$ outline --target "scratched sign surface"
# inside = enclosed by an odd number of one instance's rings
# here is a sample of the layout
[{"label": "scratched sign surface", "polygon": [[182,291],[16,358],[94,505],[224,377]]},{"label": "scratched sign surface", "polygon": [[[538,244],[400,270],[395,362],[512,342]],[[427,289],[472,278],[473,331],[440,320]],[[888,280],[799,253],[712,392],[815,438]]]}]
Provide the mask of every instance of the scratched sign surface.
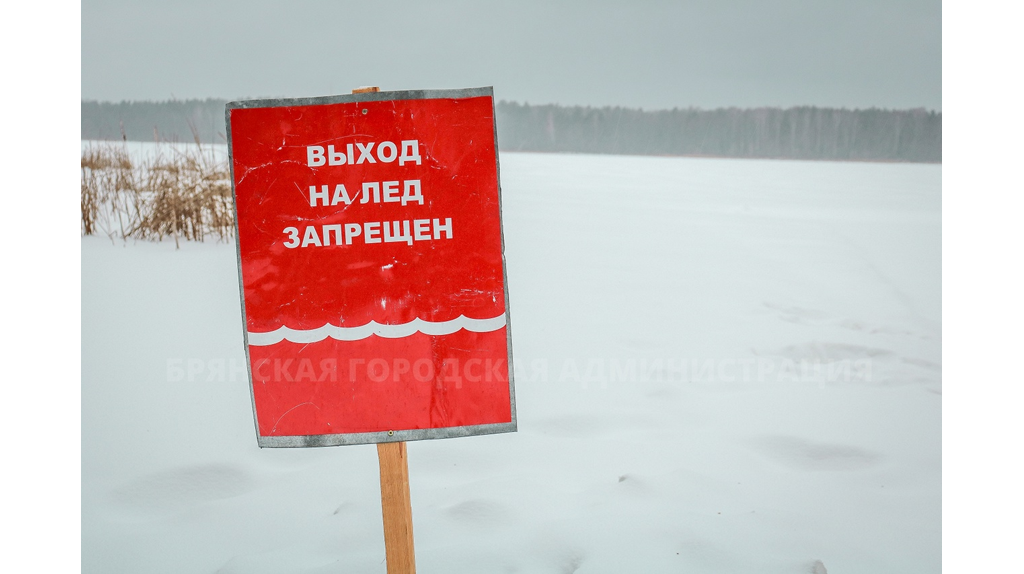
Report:
[{"label": "scratched sign surface", "polygon": [[438,438],[514,431],[516,427],[492,89],[483,89],[370,93],[307,99],[242,101],[228,104],[227,117],[237,222],[237,241],[247,352],[258,439],[261,446],[315,446]]}]

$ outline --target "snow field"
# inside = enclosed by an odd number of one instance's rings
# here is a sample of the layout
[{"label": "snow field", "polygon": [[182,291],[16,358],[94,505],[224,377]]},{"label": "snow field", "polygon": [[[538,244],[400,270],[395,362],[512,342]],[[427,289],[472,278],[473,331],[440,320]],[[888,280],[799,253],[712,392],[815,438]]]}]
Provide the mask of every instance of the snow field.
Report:
[{"label": "snow field", "polygon": [[[422,572],[811,572],[817,559],[831,572],[935,572],[940,570],[941,478],[940,165],[913,165],[503,153],[500,158],[519,433],[408,444],[418,570]],[[82,465],[83,568],[84,572],[385,572],[375,447],[258,450],[245,374],[233,368],[244,361],[234,244],[117,243],[89,236],[82,241]]]}]

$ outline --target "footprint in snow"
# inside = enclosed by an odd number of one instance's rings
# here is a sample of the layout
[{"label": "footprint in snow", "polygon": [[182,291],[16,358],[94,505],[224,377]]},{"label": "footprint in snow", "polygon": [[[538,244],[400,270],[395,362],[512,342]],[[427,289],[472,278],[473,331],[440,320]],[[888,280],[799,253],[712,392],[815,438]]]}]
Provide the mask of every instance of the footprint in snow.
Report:
[{"label": "footprint in snow", "polygon": [[849,445],[826,443],[817,443],[794,437],[776,436],[767,436],[754,441],[755,448],[771,459],[786,466],[799,470],[820,471],[848,471],[865,469],[875,465],[881,460],[881,455],[877,453]]},{"label": "footprint in snow", "polygon": [[485,525],[495,525],[505,522],[510,513],[503,505],[492,501],[480,499],[475,499],[458,503],[444,510],[450,518],[463,523],[471,523],[478,526]]},{"label": "footprint in snow", "polygon": [[112,492],[111,497],[115,505],[149,514],[173,512],[204,503],[238,496],[254,488],[254,480],[243,470],[235,466],[219,464],[181,467],[142,476],[123,485]]}]

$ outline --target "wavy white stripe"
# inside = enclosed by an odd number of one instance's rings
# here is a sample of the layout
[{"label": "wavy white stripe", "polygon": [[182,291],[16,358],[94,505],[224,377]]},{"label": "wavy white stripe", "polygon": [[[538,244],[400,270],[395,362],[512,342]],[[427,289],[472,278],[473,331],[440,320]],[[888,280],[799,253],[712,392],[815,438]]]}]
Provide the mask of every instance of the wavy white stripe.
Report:
[{"label": "wavy white stripe", "polygon": [[354,341],[364,339],[372,335],[393,339],[406,337],[419,332],[430,335],[447,335],[463,329],[479,333],[494,331],[506,326],[506,318],[504,314],[488,319],[471,319],[461,315],[457,318],[442,322],[430,322],[417,318],[408,323],[397,325],[384,325],[371,321],[365,325],[357,327],[338,327],[328,323],[319,328],[307,330],[297,330],[283,326],[271,332],[248,332],[248,341],[250,346],[264,346],[276,344],[284,340],[296,343],[312,343],[321,341],[329,337],[341,341]]}]

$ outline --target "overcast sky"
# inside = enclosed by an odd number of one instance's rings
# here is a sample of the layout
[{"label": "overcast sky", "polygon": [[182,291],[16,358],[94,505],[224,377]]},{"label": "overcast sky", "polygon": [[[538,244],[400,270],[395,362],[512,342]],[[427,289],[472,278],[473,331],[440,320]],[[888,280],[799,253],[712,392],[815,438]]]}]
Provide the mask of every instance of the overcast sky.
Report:
[{"label": "overcast sky", "polygon": [[514,1],[371,2],[329,1],[206,1],[130,2],[122,0],[83,0],[82,5],[82,98],[108,101],[320,95],[347,92],[361,85],[377,85],[386,90],[494,86],[496,99],[575,105],[618,105],[646,108],[801,105],[941,109],[941,1],[889,0],[759,2],[735,0],[696,2],[575,0],[570,2]]}]

